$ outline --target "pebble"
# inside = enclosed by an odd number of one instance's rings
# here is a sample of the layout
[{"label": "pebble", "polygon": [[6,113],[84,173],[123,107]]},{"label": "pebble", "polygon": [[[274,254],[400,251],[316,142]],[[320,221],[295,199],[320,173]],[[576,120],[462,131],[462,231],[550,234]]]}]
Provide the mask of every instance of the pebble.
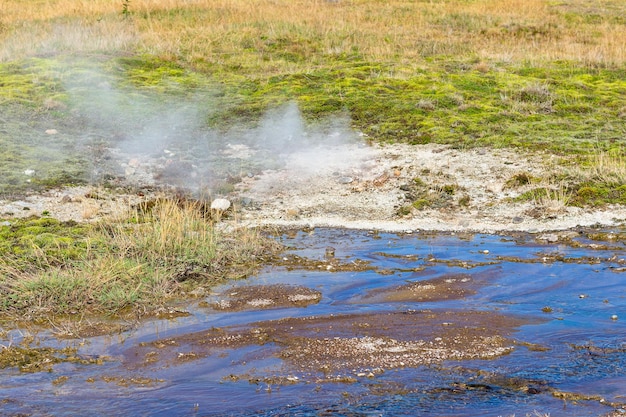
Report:
[{"label": "pebble", "polygon": [[49,135],[54,135],[58,133],[59,132],[55,129],[48,129],[44,132]]},{"label": "pebble", "polygon": [[615,320],[614,321],[618,320],[618,316],[614,314],[614,315],[611,316],[611,320]]},{"label": "pebble", "polygon": [[11,226],[11,223],[8,221],[2,221],[4,222],[0,223],[0,226]]},{"label": "pebble", "polygon": [[27,169],[24,171],[24,175],[29,176],[31,176],[35,174],[35,170],[31,169]]},{"label": "pebble", "polygon": [[482,253],[485,254],[489,254],[490,251],[488,250],[483,250]]},{"label": "pebble", "polygon": [[537,238],[539,240],[545,240],[552,243],[557,242],[559,239],[557,235],[555,234],[544,234],[546,235],[542,235]]},{"label": "pebble", "polygon": [[341,177],[336,181],[341,184],[349,184],[353,182],[355,180],[351,177]]}]

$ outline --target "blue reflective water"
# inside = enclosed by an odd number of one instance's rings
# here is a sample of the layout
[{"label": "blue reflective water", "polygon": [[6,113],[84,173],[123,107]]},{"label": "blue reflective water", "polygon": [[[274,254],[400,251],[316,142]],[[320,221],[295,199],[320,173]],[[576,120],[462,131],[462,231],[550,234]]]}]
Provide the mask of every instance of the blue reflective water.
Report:
[{"label": "blue reflective water", "polygon": [[[323,294],[320,303],[303,308],[285,308],[256,311],[226,312],[191,306],[192,316],[171,321],[156,321],[117,336],[94,338],[79,349],[82,354],[110,356],[102,366],[67,364],[56,365],[51,373],[23,374],[11,369],[0,371],[0,405],[3,414],[49,415],[218,416],[416,416],[519,416],[548,413],[552,416],[600,416],[626,402],[626,270],[626,246],[623,241],[595,242],[582,232],[567,242],[547,243],[531,235],[499,236],[495,235],[414,233],[402,235],[334,229],[316,229],[277,237],[290,248],[286,254],[314,260],[324,260],[327,246],[335,247],[335,259],[345,263],[365,260],[371,269],[360,271],[334,272],[324,269],[272,267],[236,285],[295,284],[317,289]],[[129,368],[124,364],[128,350],[139,343],[208,329],[292,317],[318,316],[395,311],[410,309],[491,311],[530,318],[530,323],[517,329],[512,338],[521,342],[511,354],[491,360],[468,361],[388,371],[373,378],[360,378],[354,383],[319,383],[311,380],[282,386],[242,378],[233,380],[230,375],[262,376],[275,374],[284,364],[272,354],[275,345],[269,344],[225,351],[179,365]],[[477,284],[476,293],[459,300],[423,302],[370,300],[363,296],[373,290],[459,273],[469,274]],[[561,392],[574,394],[578,397],[558,398]],[[532,387],[533,391],[520,389],[515,382]],[[52,383],[61,376],[70,377],[63,383]]]}]

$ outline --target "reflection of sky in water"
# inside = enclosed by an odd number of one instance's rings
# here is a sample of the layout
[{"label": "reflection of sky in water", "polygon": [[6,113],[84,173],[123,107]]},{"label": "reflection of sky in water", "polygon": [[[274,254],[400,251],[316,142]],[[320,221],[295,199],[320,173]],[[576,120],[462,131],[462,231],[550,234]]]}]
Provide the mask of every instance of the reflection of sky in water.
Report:
[{"label": "reflection of sky in water", "polygon": [[[10,412],[48,412],[53,415],[74,415],[88,409],[91,415],[259,415],[263,416],[372,415],[533,415],[534,410],[556,416],[597,416],[612,409],[593,400],[572,405],[552,396],[549,389],[603,396],[609,401],[626,402],[626,285],[626,272],[619,272],[617,259],[626,257],[623,242],[611,242],[612,250],[591,250],[538,242],[531,236],[508,237],[488,235],[413,234],[401,236],[391,234],[316,228],[313,232],[280,238],[293,255],[323,260],[327,246],[334,246],[336,259],[346,263],[356,259],[370,262],[375,270],[359,272],[339,272],[267,269],[250,279],[233,285],[290,284],[307,286],[322,291],[322,302],[306,307],[229,313],[198,309],[192,317],[150,323],[129,334],[95,339],[80,352],[111,355],[114,360],[101,366],[58,365],[52,374],[20,374],[12,370],[3,370],[0,397],[13,399],[5,405]],[[548,350],[518,345],[512,354],[489,361],[470,361],[416,369],[391,370],[373,379],[363,379],[354,384],[306,383],[277,387],[266,383],[250,384],[245,376],[237,382],[224,377],[234,374],[264,375],[280,369],[280,361],[262,353],[272,345],[252,346],[170,368],[123,371],[115,359],[135,343],[204,329],[288,317],[415,309],[455,309],[459,308],[530,316],[535,322],[522,327],[513,337]],[[406,301],[371,304],[355,301],[371,290],[437,277],[451,273],[471,274],[473,280],[480,283],[475,294],[461,300],[419,303]],[[524,379],[547,389],[533,395],[494,382],[493,376]],[[146,387],[102,382],[102,375],[164,379],[161,383]],[[50,382],[62,375],[71,377],[65,384],[55,385]],[[452,390],[459,384],[474,384],[472,389]],[[566,258],[566,262],[550,260],[556,254]],[[90,376],[96,382],[85,383]]]}]

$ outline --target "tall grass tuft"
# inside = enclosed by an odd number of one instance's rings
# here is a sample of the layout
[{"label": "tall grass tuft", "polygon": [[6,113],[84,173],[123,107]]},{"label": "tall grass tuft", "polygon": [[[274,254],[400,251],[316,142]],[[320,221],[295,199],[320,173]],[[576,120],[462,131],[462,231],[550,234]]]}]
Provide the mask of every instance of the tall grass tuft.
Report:
[{"label": "tall grass tuft", "polygon": [[[0,262],[0,288],[5,292],[0,302],[0,312],[26,314],[37,317],[49,314],[75,314],[89,312],[115,314],[156,311],[165,304],[199,287],[209,287],[227,279],[244,277],[252,273],[266,255],[274,253],[279,247],[275,242],[262,236],[258,230],[242,229],[226,233],[217,229],[197,203],[162,199],[149,210],[134,211],[126,218],[84,229],[84,234],[74,237],[82,250],[71,257],[65,256],[64,250],[45,250],[35,245],[27,247],[17,254],[5,253]],[[29,253],[41,259],[37,264],[21,262],[29,257]],[[24,229],[31,230],[32,226],[25,224]]]}]

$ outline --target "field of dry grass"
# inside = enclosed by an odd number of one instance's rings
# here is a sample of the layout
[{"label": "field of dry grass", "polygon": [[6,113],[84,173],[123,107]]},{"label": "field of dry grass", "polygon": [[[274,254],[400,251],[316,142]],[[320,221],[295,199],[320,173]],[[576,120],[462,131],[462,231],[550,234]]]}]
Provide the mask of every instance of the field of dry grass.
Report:
[{"label": "field of dry grass", "polygon": [[592,66],[621,65],[626,59],[626,3],[619,0],[568,0],[557,3],[545,0],[430,1],[316,0],[132,0],[128,2],[103,0],[40,0],[36,1],[4,0],[0,15],[0,59],[5,61],[32,55],[74,51],[99,52],[146,52],[160,56],[167,56],[191,63],[218,63],[241,68],[280,72],[288,70],[284,62],[276,62],[276,48],[288,62],[289,54],[305,58],[291,64],[298,69],[317,65],[327,56],[358,53],[370,61],[391,62],[405,66],[418,66],[433,55],[460,55],[474,58],[478,61],[531,62],[566,60]]}]

